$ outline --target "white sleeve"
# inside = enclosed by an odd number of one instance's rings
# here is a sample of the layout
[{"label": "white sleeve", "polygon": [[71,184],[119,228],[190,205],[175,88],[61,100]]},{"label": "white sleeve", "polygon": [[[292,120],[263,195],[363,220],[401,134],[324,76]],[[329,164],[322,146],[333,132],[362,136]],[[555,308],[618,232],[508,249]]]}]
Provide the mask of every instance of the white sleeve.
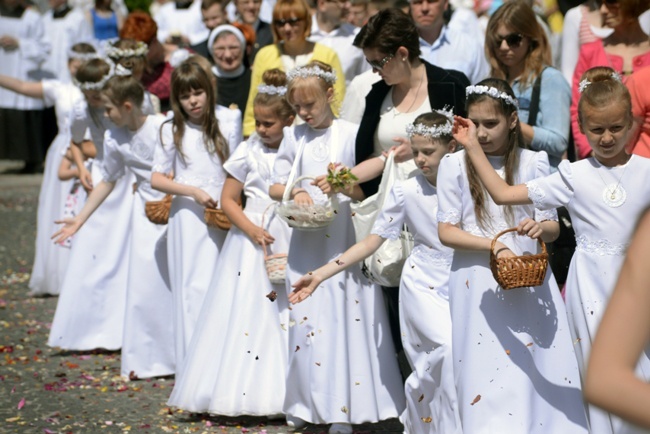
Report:
[{"label": "white sleeve", "polygon": [[562,73],[568,83],[572,83],[574,70],[578,60],[580,47],[579,35],[580,27],[580,23],[582,16],[581,6],[577,6],[566,12],[563,25],[561,49],[561,59],[560,64]]},{"label": "white sleeve", "polygon": [[272,184],[287,184],[290,172],[297,153],[297,141],[295,137],[295,127],[285,127],[283,130],[284,136],[279,148],[273,169],[273,174],[271,180]]},{"label": "white sleeve", "polygon": [[103,181],[108,182],[115,182],[125,174],[125,163],[122,154],[118,151],[118,146],[111,133],[111,130],[106,130],[104,138],[104,157],[100,169]]},{"label": "white sleeve", "polygon": [[448,223],[454,225],[460,223],[462,215],[462,195],[463,175],[460,165],[459,158],[454,155],[446,155],[440,163],[437,178],[438,206],[438,210],[437,219],[439,223]]},{"label": "white sleeve", "polygon": [[157,136],[153,162],[152,173],[157,172],[167,174],[171,173],[174,168],[174,164],[176,153],[176,149],[173,142],[172,123],[171,121],[166,121]]},{"label": "white sleeve", "polygon": [[405,202],[403,188],[401,182],[396,182],[391,189],[385,200],[384,204],[375,221],[371,230],[371,233],[379,236],[385,239],[389,239],[394,240],[399,238],[401,233],[405,218]]}]

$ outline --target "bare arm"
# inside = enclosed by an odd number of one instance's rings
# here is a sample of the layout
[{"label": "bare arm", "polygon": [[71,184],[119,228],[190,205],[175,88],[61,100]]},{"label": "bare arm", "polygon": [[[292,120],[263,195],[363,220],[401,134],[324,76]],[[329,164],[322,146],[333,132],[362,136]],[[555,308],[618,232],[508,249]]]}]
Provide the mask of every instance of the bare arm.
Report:
[{"label": "bare arm", "polygon": [[58,171],[58,178],[63,181],[71,179],[79,176],[79,172],[77,168],[73,166],[72,158],[72,154],[69,148],[65,156],[61,161]]},{"label": "bare arm", "polygon": [[[296,204],[300,204],[309,205],[314,203],[311,197],[305,189],[296,187],[291,190],[290,199],[294,199]],[[283,184],[272,184],[269,190],[269,196],[273,199],[277,201],[282,201],[286,186]]]},{"label": "bare arm", "polygon": [[243,211],[238,201],[245,185],[233,177],[228,176],[223,187],[221,198],[221,207],[231,222],[243,232],[256,244],[262,245],[263,243],[270,244],[274,242],[274,238],[266,231],[262,227],[258,226],[252,222],[250,220]]},{"label": "bare arm", "polygon": [[650,213],[646,212],[641,219],[639,225],[630,245],[615,288],[606,310],[594,341],[589,361],[584,391],[586,399],[596,405],[646,428],[650,428],[650,413],[647,406],[650,401],[650,385],[635,376],[635,368],[639,359],[650,339],[650,268],[647,264],[647,259],[650,254]]},{"label": "bare arm", "polygon": [[375,234],[371,234],[361,241],[353,245],[340,256],[337,260],[328,263],[314,271],[301,277],[297,282],[292,285],[294,289],[289,295],[289,301],[294,304],[301,302],[313,293],[322,282],[371,255],[382,245],[385,239]]},{"label": "bare arm", "polygon": [[88,191],[92,191],[93,187],[92,182],[92,176],[88,169],[84,166],[84,157],[83,153],[81,149],[82,144],[76,144],[72,141],[69,147],[72,157],[73,162],[77,166],[78,174],[79,179],[83,187]]},{"label": "bare arm", "polygon": [[197,187],[178,183],[168,178],[165,174],[157,172],[152,172],[151,183],[153,188],[162,192],[173,195],[184,196],[190,197],[203,206],[209,208],[216,208],[218,204],[207,192]]},{"label": "bare arm", "polygon": [[532,143],[534,136],[534,131],[533,127],[528,124],[521,122],[520,121],[520,125],[523,138],[526,144],[530,145]]},{"label": "bare arm", "polygon": [[454,128],[453,132],[455,140],[464,147],[482,182],[495,202],[500,205],[516,205],[531,204],[532,202],[528,197],[528,188],[524,184],[512,186],[508,185],[495,171],[489,162],[482,149],[477,139],[476,129],[473,123],[467,119],[455,116]]},{"label": "bare arm", "polygon": [[34,82],[24,81],[11,77],[4,75],[0,75],[0,87],[7,89],[12,91],[29,97],[41,99],[44,97],[43,92],[43,87],[41,82]]},{"label": "bare arm", "polygon": [[351,169],[352,173],[359,178],[358,183],[363,183],[371,180],[381,175],[384,169],[385,163],[385,158],[381,157],[375,157],[364,161],[360,163]]},{"label": "bare arm", "polygon": [[86,202],[79,214],[74,217],[56,221],[55,223],[64,225],[60,230],[53,234],[51,238],[55,240],[56,243],[60,243],[76,233],[92,214],[103,202],[113,189],[115,184],[114,182],[101,181],[93,190],[88,197]]}]

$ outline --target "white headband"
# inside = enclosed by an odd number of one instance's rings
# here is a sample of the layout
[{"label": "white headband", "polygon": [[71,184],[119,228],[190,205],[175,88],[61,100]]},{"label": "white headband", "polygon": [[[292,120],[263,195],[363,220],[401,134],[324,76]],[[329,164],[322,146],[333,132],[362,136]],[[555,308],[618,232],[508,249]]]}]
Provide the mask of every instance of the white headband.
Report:
[{"label": "white headband", "polygon": [[[102,77],[99,81],[95,82],[82,82],[78,81],[74,76],[73,78],[73,82],[76,86],[82,90],[88,90],[97,91],[102,89],[107,81],[115,74],[116,67],[114,63],[108,59],[101,59],[108,64],[110,69],[107,74]],[[126,68],[122,68],[122,69],[126,70]]]},{"label": "white headband", "polygon": [[468,96],[471,94],[485,94],[491,97],[496,99],[500,99],[504,100],[507,104],[511,105],[518,109],[518,101],[506,93],[502,92],[495,88],[483,85],[474,85],[466,87],[466,95]]},{"label": "white headband", "polygon": [[292,70],[287,73],[287,80],[292,81],[298,78],[317,77],[321,78],[331,85],[335,83],[337,79],[336,74],[332,72],[327,72],[316,66],[311,67],[299,67]]},{"label": "white headband", "polygon": [[421,123],[413,124],[407,124],[406,129],[406,133],[410,139],[413,135],[420,135],[434,139],[446,135],[448,136],[452,134],[453,124],[453,113],[451,108],[446,107],[441,110],[435,110],[433,111],[446,117],[448,120],[445,124],[429,127]]},{"label": "white headband", "polygon": [[130,49],[123,49],[115,47],[113,44],[108,44],[105,48],[105,52],[106,56],[112,58],[135,57],[146,56],[148,52],[148,48],[147,44],[141,41],[136,41],[136,48]]},{"label": "white headband", "polygon": [[[583,79],[579,84],[579,93],[582,94],[587,87],[592,84],[592,82],[587,80],[588,79]],[[611,78],[620,83],[622,83],[622,79],[620,75],[615,71],[614,70],[611,74]]]},{"label": "white headband", "polygon": [[225,24],[219,26],[212,30],[209,36],[208,41],[208,50],[212,53],[212,47],[217,38],[221,33],[225,32],[229,32],[233,34],[239,41],[243,49],[246,45],[246,41],[244,35],[241,30],[234,26],[229,24]]},{"label": "white headband", "polygon": [[262,85],[258,85],[258,93],[262,94],[275,95],[283,96],[286,94],[287,88],[286,86],[275,86],[271,85],[261,84]]}]

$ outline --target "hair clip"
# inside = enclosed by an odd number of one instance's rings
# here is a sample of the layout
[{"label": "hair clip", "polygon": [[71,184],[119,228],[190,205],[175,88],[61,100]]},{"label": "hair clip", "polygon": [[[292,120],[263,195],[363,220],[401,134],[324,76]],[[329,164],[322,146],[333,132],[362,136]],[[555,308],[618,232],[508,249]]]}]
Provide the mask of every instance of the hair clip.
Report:
[{"label": "hair clip", "polygon": [[466,95],[468,96],[472,94],[485,94],[491,97],[496,99],[500,99],[504,100],[507,104],[511,105],[518,109],[518,101],[514,98],[506,93],[499,90],[493,87],[482,85],[475,85],[466,87]]},{"label": "hair clip", "polygon": [[171,55],[168,62],[174,69],[178,67],[186,60],[192,55],[187,49],[181,48],[174,51]]},{"label": "hair clip", "polygon": [[73,82],[76,86],[82,90],[86,90],[97,91],[102,89],[106,83],[115,73],[115,64],[109,59],[101,59],[109,65],[109,70],[107,74],[102,77],[99,81],[95,82],[81,82],[75,78],[73,78]]},{"label": "hair clip", "polygon": [[116,47],[110,43],[106,45],[105,50],[105,54],[109,57],[115,59],[115,58],[134,57],[146,56],[148,52],[148,48],[147,44],[141,41],[137,41],[135,49],[121,49]]},{"label": "hair clip", "polygon": [[611,73],[611,77],[616,81],[620,83],[622,83],[622,78],[620,74],[618,72],[614,71]]},{"label": "hair clip", "polygon": [[584,91],[592,82],[587,80],[588,79],[583,79],[579,84],[579,93],[583,93]]},{"label": "hair clip", "polygon": [[67,56],[69,60],[76,59],[86,61],[102,57],[99,54],[95,52],[91,53],[80,53],[75,51],[70,48],[67,52]]},{"label": "hair clip", "polygon": [[327,72],[317,66],[311,67],[299,67],[292,70],[287,73],[287,81],[292,81],[298,78],[317,77],[321,78],[331,85],[335,83],[337,79],[336,74],[332,72]]},{"label": "hair clip", "polygon": [[454,119],[453,108],[454,107],[448,106],[447,105],[443,107],[443,109],[434,110],[434,113],[435,112],[446,117],[453,126]]},{"label": "hair clip", "polygon": [[258,93],[272,95],[276,95],[283,96],[286,94],[287,88],[286,86],[278,86],[262,84],[258,86]]}]

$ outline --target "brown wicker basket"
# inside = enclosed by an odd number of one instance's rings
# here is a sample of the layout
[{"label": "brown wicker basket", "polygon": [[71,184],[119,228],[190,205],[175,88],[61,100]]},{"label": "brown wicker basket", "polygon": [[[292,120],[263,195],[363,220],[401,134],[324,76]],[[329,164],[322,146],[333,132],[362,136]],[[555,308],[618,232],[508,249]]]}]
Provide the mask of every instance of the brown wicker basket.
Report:
[{"label": "brown wicker basket", "polygon": [[168,223],[169,216],[171,205],[172,199],[172,195],[166,195],[162,200],[156,201],[149,201],[145,202],[145,213],[147,217],[151,222],[155,224],[164,225]]},{"label": "brown wicker basket", "polygon": [[232,224],[226,215],[221,209],[215,208],[206,208],[204,212],[204,219],[206,223],[210,227],[214,227],[226,231],[230,229]]},{"label": "brown wicker basket", "polygon": [[512,258],[498,258],[494,250],[498,238],[507,233],[516,231],[516,228],[511,228],[503,231],[496,235],[492,241],[490,255],[490,267],[493,275],[498,284],[505,290],[524,287],[538,286],[543,283],[546,273],[548,265],[548,255],[545,243],[539,238],[538,240],[542,248],[542,252],[538,254],[520,256]]}]

